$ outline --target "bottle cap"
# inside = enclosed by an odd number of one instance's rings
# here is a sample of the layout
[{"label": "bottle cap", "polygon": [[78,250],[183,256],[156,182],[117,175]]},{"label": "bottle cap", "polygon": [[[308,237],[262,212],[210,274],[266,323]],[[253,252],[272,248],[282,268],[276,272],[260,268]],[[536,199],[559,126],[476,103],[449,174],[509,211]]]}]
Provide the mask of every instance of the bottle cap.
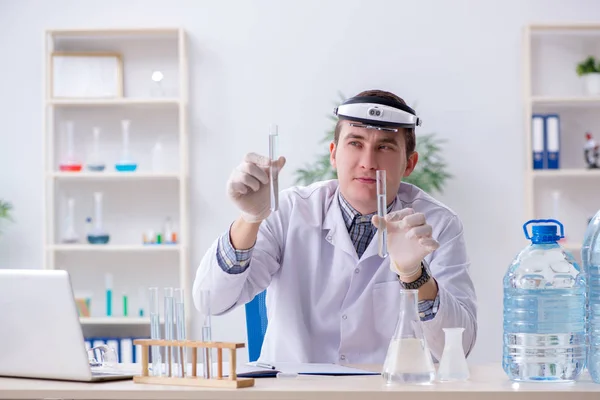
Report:
[{"label": "bottle cap", "polygon": [[561,238],[557,233],[557,225],[538,225],[532,227],[532,242],[536,244],[548,244],[557,242]]},{"label": "bottle cap", "polygon": [[[526,238],[531,240],[535,244],[550,244],[558,242],[562,238],[564,238],[564,229],[563,224],[556,220],[552,219],[546,220],[531,220],[524,224],[523,228]],[[533,225],[532,230],[532,234],[530,237],[527,228],[528,224],[539,224],[537,225]],[[558,227],[560,227],[560,236],[557,232]]]}]

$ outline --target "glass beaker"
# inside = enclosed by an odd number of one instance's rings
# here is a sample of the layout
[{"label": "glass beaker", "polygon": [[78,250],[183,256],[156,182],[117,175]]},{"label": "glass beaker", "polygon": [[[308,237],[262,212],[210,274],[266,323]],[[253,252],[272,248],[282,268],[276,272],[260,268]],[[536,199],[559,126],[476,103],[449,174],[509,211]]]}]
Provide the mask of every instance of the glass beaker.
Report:
[{"label": "glass beaker", "polygon": [[100,127],[93,127],[93,149],[86,167],[89,171],[98,172],[104,171],[105,167],[105,164],[101,157],[100,152],[100,143],[99,145],[100,137]]},{"label": "glass beaker", "polygon": [[437,377],[439,381],[459,381],[466,380],[470,377],[469,369],[463,347],[462,340],[464,328],[460,327],[455,328],[443,328],[445,335],[445,341],[443,353],[439,365],[437,373]]},{"label": "glass beaker", "polygon": [[400,310],[395,332],[390,342],[383,368],[382,375],[387,384],[403,383],[420,384],[426,384],[432,382],[435,378],[435,370],[430,351],[425,339],[418,311],[418,290],[408,289],[400,291]]},{"label": "glass beaker", "polygon": [[121,120],[122,130],[122,153],[120,159],[115,166],[116,170],[120,172],[128,172],[135,171],[137,167],[137,163],[133,160],[129,150],[130,142],[129,140],[130,136],[130,120]]},{"label": "glass beaker", "polygon": [[59,165],[60,171],[65,171],[76,172],[81,171],[82,167],[81,163],[75,155],[74,136],[74,126],[73,121],[66,121],[65,123],[67,147],[66,154],[63,158]]}]

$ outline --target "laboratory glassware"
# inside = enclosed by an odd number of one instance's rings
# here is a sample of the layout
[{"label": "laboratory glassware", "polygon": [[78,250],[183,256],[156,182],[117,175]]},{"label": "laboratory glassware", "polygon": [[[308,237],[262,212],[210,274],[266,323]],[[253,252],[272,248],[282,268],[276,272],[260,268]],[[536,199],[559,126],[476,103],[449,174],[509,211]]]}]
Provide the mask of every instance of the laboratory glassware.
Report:
[{"label": "laboratory glassware", "polygon": [[[157,340],[161,340],[160,323],[159,292],[157,287],[151,287],[149,290],[149,296],[150,300],[149,305],[149,310],[151,334],[151,339]],[[152,376],[162,376],[162,371],[161,350],[160,346],[151,346],[152,370]]]},{"label": "laboratory glassware", "polygon": [[104,171],[106,164],[101,158],[100,153],[100,127],[93,127],[93,147],[92,152],[90,156],[89,162],[87,164],[87,168],[89,171],[98,172]]},{"label": "laboratory glassware", "polygon": [[[175,340],[174,333],[174,315],[173,292],[173,288],[169,287],[164,289],[164,332],[165,340]],[[165,376],[175,376],[172,370],[172,366],[175,361],[174,353],[176,353],[176,347],[166,346],[165,351]]]},{"label": "laboratory glassware", "polygon": [[395,331],[389,345],[382,373],[382,377],[388,385],[408,383],[413,384],[426,384],[432,382],[435,378],[435,370],[430,351],[424,335],[418,309],[418,289],[400,289],[399,315]]},{"label": "laboratory glassware", "polygon": [[470,375],[462,342],[464,329],[461,326],[456,328],[442,328],[445,335],[445,339],[443,352],[437,372],[437,379],[440,381],[458,381],[467,380]]},{"label": "laboratory glassware", "polygon": [[154,145],[152,149],[151,159],[152,171],[156,173],[162,173],[167,170],[166,163],[166,157],[164,148],[163,144],[158,140]]},{"label": "laboratory glassware", "polygon": [[67,216],[65,220],[66,228],[63,234],[62,241],[64,243],[70,243],[68,244],[77,243],[79,239],[74,226],[74,214],[75,200],[72,198],[67,198]]},{"label": "laboratory glassware", "polygon": [[[201,289],[200,294],[200,305],[199,309],[202,329],[201,333],[203,342],[212,342],[211,310],[210,301],[210,290]],[[212,354],[212,349],[208,348],[204,348],[203,375],[204,378],[211,378]]]},{"label": "laboratory glassware", "polygon": [[88,351],[88,358],[89,364],[93,369],[98,367],[105,368],[116,368],[118,365],[118,358],[116,350],[112,347],[108,347],[110,346],[104,344],[91,347]]},{"label": "laboratory glassware", "polygon": [[110,237],[108,233],[103,229],[102,214],[103,192],[94,192],[94,208],[95,214],[93,222],[94,225],[92,229],[90,234],[88,234],[88,242],[91,244],[104,244],[108,243]]},{"label": "laboratory glassware", "polygon": [[113,292],[113,278],[112,274],[108,273],[105,276],[105,282],[106,304],[106,315],[107,317],[112,316]]},{"label": "laboratory glassware", "polygon": [[154,97],[164,97],[166,94],[161,82],[164,78],[164,74],[160,71],[157,70],[152,72],[151,78],[154,83],[151,89],[151,96]]},{"label": "laboratory glassware", "polygon": [[59,167],[60,171],[64,171],[75,172],[81,171],[82,167],[81,163],[79,161],[75,156],[74,141],[74,125],[73,121],[66,121],[64,125],[66,129],[67,148],[65,158],[60,162]]},{"label": "laboratory glassware", "polygon": [[386,223],[385,218],[387,214],[387,205],[386,170],[377,170],[376,173],[377,203],[377,214],[379,218],[379,223],[380,225],[377,230],[378,244],[378,253],[380,257],[384,258],[388,256],[387,245],[387,228],[384,224]]},{"label": "laboratory glassware", "polygon": [[116,170],[122,172],[129,172],[137,170],[137,163],[133,160],[131,156],[129,147],[130,143],[130,120],[121,120],[122,130],[122,151],[121,158],[115,166]]},{"label": "laboratory glassware", "polygon": [[123,312],[123,316],[126,317],[128,316],[128,302],[128,296],[126,292],[124,291],[122,294],[122,300]]},{"label": "laboratory glassware", "polygon": [[[174,292],[175,314],[176,336],[176,340],[181,341],[186,340],[185,318],[184,297],[184,290],[178,287]],[[179,365],[177,369],[177,376],[182,377],[186,377],[187,359],[187,348],[181,347],[177,349],[178,351],[178,355]]]},{"label": "laboratory glassware", "polygon": [[270,197],[271,211],[277,211],[279,204],[278,175],[278,151],[277,147],[278,143],[278,127],[275,123],[270,126],[269,141],[269,152],[270,166],[269,170],[270,186]]},{"label": "laboratory glassware", "polygon": [[166,244],[171,244],[175,243],[174,237],[173,234],[172,221],[170,217],[167,217],[165,222],[163,236],[164,234],[163,241]]}]

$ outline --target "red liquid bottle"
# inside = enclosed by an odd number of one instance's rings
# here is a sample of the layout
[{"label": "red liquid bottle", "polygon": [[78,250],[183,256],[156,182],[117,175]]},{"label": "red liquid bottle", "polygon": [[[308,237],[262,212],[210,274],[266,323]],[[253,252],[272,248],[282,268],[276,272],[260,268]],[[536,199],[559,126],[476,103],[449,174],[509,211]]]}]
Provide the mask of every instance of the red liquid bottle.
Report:
[{"label": "red liquid bottle", "polygon": [[77,172],[82,170],[82,164],[76,160],[74,153],[73,121],[67,121],[66,124],[67,147],[67,151],[66,155],[59,165],[60,171],[73,172]]}]

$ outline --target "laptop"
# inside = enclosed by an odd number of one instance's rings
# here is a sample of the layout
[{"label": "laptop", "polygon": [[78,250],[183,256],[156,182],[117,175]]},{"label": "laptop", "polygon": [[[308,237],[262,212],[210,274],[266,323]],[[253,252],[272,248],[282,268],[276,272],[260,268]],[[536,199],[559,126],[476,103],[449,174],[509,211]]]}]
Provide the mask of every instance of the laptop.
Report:
[{"label": "laptop", "polygon": [[0,269],[0,376],[92,382],[127,379],[131,379],[135,374],[117,372],[95,371],[90,366],[69,275],[63,270]]}]

